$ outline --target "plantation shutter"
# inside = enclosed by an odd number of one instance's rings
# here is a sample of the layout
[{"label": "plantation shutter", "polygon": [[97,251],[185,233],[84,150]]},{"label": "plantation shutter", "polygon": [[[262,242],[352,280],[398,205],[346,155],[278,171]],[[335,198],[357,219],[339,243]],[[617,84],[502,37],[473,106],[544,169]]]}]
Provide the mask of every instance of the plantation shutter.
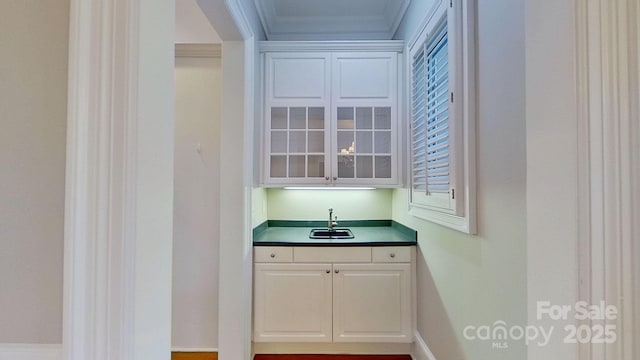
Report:
[{"label": "plantation shutter", "polygon": [[447,23],[446,18],[414,56],[412,64],[412,176],[414,191],[423,191],[428,194],[435,193],[448,193],[450,188],[449,153],[449,99],[450,95],[449,84],[448,43]]}]

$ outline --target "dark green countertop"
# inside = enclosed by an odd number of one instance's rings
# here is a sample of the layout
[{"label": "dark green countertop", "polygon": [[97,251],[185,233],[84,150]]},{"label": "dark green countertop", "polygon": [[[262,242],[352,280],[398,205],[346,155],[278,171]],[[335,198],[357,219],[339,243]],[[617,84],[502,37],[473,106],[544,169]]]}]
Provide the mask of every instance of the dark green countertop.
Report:
[{"label": "dark green countertop", "polygon": [[322,228],[327,226],[326,221],[292,221],[268,220],[253,230],[253,246],[260,246],[405,246],[416,245],[417,232],[395,221],[387,220],[341,221],[337,228],[349,228],[354,235],[354,239],[310,239],[309,234],[312,228]]}]

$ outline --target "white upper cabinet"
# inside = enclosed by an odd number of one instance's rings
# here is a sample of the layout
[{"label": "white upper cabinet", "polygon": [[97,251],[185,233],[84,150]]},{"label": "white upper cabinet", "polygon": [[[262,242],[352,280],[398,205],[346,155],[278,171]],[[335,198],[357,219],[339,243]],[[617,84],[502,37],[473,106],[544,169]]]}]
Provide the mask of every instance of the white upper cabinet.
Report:
[{"label": "white upper cabinet", "polygon": [[267,101],[272,102],[285,101],[283,102],[310,101],[329,102],[330,90],[330,55],[322,53],[304,53],[275,53],[266,55],[266,85],[265,89]]},{"label": "white upper cabinet", "polygon": [[350,52],[348,53],[334,53],[333,58],[333,68],[332,79],[334,100],[339,102],[343,101],[376,102],[386,100],[395,103],[397,88],[397,58],[396,53],[388,52]]},{"label": "white upper cabinet", "polygon": [[[332,43],[299,43],[275,46],[271,44],[263,46],[264,76],[264,153],[262,182],[266,186],[303,185],[330,186],[383,186],[390,187],[399,185],[398,134],[399,111],[398,106],[398,66],[403,46],[401,42],[392,41],[382,43],[352,43],[359,51],[345,51],[347,44],[341,43],[338,49],[331,49]],[[381,48],[386,51],[372,51]]]}]

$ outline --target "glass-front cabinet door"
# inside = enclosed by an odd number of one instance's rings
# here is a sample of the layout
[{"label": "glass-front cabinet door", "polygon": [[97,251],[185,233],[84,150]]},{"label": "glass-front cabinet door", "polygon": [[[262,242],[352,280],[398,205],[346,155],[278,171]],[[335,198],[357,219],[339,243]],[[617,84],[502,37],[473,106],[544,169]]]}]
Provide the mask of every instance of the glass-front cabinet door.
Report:
[{"label": "glass-front cabinet door", "polygon": [[307,107],[299,106],[287,107],[275,106],[270,108],[269,150],[269,178],[286,182],[305,182],[322,183],[328,180],[326,178],[329,171],[326,159],[326,148],[325,143],[327,138],[328,124],[324,107],[311,106]]},{"label": "glass-front cabinet door", "polygon": [[391,107],[359,106],[352,107],[337,107],[337,130],[336,153],[335,157],[337,178],[345,182],[357,179],[369,179],[368,183],[375,179],[392,179],[392,150]]},{"label": "glass-front cabinet door", "polygon": [[330,54],[321,53],[289,52],[265,53],[265,106],[264,110],[265,146],[265,161],[263,181],[267,186],[290,185],[323,185],[329,182],[330,165],[328,156],[331,124],[330,119]]},{"label": "glass-front cabinet door", "polygon": [[398,153],[397,132],[398,112],[397,103],[397,54],[392,52],[342,52],[332,54],[332,109],[334,109],[335,127],[335,140],[332,145],[333,183],[341,185],[357,185],[392,186],[399,183],[397,173],[397,157]]}]

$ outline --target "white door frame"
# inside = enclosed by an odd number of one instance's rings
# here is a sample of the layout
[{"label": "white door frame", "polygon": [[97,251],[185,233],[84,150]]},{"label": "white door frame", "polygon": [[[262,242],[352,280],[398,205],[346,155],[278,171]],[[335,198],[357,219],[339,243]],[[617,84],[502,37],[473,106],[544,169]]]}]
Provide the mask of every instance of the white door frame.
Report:
[{"label": "white door frame", "polygon": [[[71,0],[70,33],[66,200],[65,211],[65,254],[63,336],[64,360],[152,359],[169,359],[171,343],[171,264],[172,260],[174,69],[175,0]],[[228,162],[221,176],[221,237],[219,326],[222,330],[219,343],[220,356],[226,359],[248,359],[251,355],[251,274],[250,197],[252,180],[255,44],[251,28],[237,0],[206,0],[221,9],[240,38],[223,39],[223,94],[221,159]]]},{"label": "white door frame", "polygon": [[173,182],[174,54],[175,0],[71,0],[70,8],[69,77],[64,264],[63,355],[67,360],[152,359],[169,359],[170,353]]}]

